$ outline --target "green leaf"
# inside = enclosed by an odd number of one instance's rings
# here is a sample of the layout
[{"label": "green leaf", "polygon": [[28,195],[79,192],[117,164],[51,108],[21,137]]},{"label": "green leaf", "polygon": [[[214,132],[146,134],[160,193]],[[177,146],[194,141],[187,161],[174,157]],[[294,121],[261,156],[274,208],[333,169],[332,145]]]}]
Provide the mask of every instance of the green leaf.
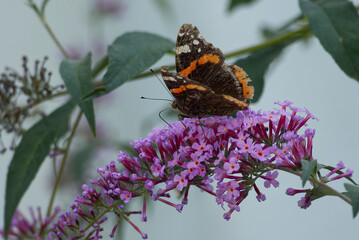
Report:
[{"label": "green leaf", "polygon": [[309,161],[305,160],[301,160],[303,172],[302,175],[302,186],[304,187],[306,182],[311,175],[315,170],[316,169],[317,161],[315,160]]},{"label": "green leaf", "polygon": [[331,55],[340,68],[350,77],[359,80],[359,18],[357,10],[351,1],[343,0],[300,0],[300,6],[304,14],[308,17],[311,29],[327,52]]},{"label": "green leaf", "polygon": [[75,101],[70,101],[65,104],[46,117],[42,119],[27,131],[24,134],[20,143],[15,150],[13,158],[8,169],[8,172],[6,185],[5,208],[4,223],[5,221],[5,233],[8,233],[12,217],[22,197],[35,177],[43,161],[49,153],[51,144],[66,133],[68,129],[68,122],[72,111],[76,104]]},{"label": "green leaf", "polygon": [[95,124],[95,120],[94,109],[92,100],[86,101],[80,103],[81,98],[92,92],[94,88],[91,82],[92,79],[91,74],[91,53],[90,53],[81,60],[77,61],[73,60],[65,60],[61,62],[60,68],[60,72],[62,79],[63,79],[67,89],[74,100],[79,103],[80,108],[84,113],[91,129],[94,135],[96,130]]},{"label": "green leaf", "polygon": [[174,47],[174,43],[171,41],[157,35],[141,32],[130,32],[132,33],[127,33],[117,38],[113,44],[109,46],[108,50],[109,58],[109,65],[108,70],[103,78],[103,82],[106,86],[106,92],[110,92],[121,85],[128,80],[143,72],[143,71],[147,69],[163,56],[166,52]]},{"label": "green leaf", "polygon": [[281,42],[275,45],[261,49],[251,53],[247,57],[237,60],[234,64],[239,66],[245,70],[252,82],[248,83],[255,87],[254,96],[252,102],[257,102],[260,98],[262,94],[264,87],[264,78],[267,71],[270,65],[280,54],[284,48],[294,41],[294,40],[288,40],[284,42]]},{"label": "green leaf", "polygon": [[359,186],[346,183],[345,182],[344,186],[348,192],[347,195],[351,200],[352,202],[352,204],[353,218],[355,218],[359,211]]},{"label": "green leaf", "polygon": [[250,4],[255,2],[257,0],[230,0],[230,2],[227,10],[228,12],[232,12],[235,8],[240,7],[242,5]]}]

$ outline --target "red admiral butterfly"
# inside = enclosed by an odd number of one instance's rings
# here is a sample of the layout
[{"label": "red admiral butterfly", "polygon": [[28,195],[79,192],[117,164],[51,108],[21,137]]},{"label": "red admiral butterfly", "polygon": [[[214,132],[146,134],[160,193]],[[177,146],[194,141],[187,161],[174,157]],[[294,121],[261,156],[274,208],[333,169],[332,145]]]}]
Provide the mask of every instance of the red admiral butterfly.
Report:
[{"label": "red admiral butterfly", "polygon": [[216,48],[210,43],[206,42],[204,38],[199,36],[199,30],[190,24],[184,24],[180,29],[177,37],[176,48],[176,67],[177,73],[168,72],[168,67],[164,66],[160,70],[165,83],[175,99],[171,105],[173,109],[177,110],[180,114],[189,117],[204,117],[210,115],[227,115],[231,114],[235,111],[247,109],[250,103],[248,99],[253,98],[254,86],[246,86],[250,80],[244,70],[235,65],[226,64],[224,61],[224,56],[220,49]]}]

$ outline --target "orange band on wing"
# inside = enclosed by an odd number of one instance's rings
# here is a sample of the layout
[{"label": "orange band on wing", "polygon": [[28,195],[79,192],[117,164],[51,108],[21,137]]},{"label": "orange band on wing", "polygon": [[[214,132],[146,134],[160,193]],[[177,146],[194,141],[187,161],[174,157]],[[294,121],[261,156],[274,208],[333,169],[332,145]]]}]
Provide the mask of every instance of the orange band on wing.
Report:
[{"label": "orange band on wing", "polygon": [[189,67],[188,67],[180,72],[178,73],[185,77],[188,77],[189,74],[191,74],[191,72],[195,70],[197,65],[197,60],[195,60],[191,62]]},{"label": "orange band on wing", "polygon": [[187,76],[192,73],[196,68],[197,67],[197,63],[200,65],[202,65],[208,62],[214,63],[217,64],[220,60],[218,56],[216,55],[208,54],[204,54],[202,57],[197,60],[195,60],[191,62],[189,67],[186,68],[180,72],[178,73],[185,77],[189,77]]},{"label": "orange band on wing", "polygon": [[193,84],[189,84],[187,85],[182,85],[177,88],[171,89],[170,91],[175,94],[180,94],[182,92],[187,90],[188,89],[196,89],[200,91],[205,91],[206,89],[205,87],[198,85]]},{"label": "orange band on wing", "polygon": [[245,71],[241,68],[235,65],[234,67],[235,69],[235,75],[242,85],[243,92],[244,98],[253,98],[254,92],[254,87],[252,86],[248,86],[247,83],[251,81],[250,77],[249,79]]},{"label": "orange band on wing", "polygon": [[186,90],[186,87],[182,85],[183,86],[181,86],[178,88],[171,89],[170,91],[175,94],[178,94]]},{"label": "orange band on wing", "polygon": [[207,89],[204,87],[199,85],[189,84],[185,86],[187,89],[196,89],[201,91],[205,91]]},{"label": "orange band on wing", "polygon": [[216,64],[219,62],[219,57],[216,55],[208,54],[204,54],[198,61],[199,64],[201,65],[207,63],[208,61]]},{"label": "orange band on wing", "polygon": [[226,99],[236,104],[240,107],[244,107],[242,108],[248,107],[248,104],[244,102],[232,97],[228,95],[223,95],[225,94],[221,95]]}]

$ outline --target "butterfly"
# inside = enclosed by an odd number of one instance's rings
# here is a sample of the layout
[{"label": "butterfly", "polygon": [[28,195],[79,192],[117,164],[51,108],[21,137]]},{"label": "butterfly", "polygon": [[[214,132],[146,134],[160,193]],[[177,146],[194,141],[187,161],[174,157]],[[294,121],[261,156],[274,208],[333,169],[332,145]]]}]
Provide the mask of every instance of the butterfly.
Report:
[{"label": "butterfly", "polygon": [[182,115],[188,117],[205,117],[211,115],[229,115],[238,110],[246,110],[250,103],[249,99],[253,97],[255,87],[246,85],[251,81],[243,69],[235,65],[227,64],[224,61],[225,59],[222,51],[206,41],[203,37],[199,36],[200,33],[198,29],[190,24],[183,24],[178,32],[176,46],[176,69],[177,73],[169,72],[169,68],[166,66],[161,67],[161,75],[167,87],[175,99],[170,106]]}]

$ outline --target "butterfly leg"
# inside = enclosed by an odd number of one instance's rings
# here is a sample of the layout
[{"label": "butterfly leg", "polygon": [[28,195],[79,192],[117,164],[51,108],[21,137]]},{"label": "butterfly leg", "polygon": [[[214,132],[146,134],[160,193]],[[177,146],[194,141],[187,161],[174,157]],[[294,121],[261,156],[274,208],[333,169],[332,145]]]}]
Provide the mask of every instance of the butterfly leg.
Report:
[{"label": "butterfly leg", "polygon": [[207,138],[204,130],[203,125],[201,122],[200,117],[198,117],[198,121],[200,126],[201,126],[203,133],[203,137],[206,138]]},{"label": "butterfly leg", "polygon": [[[179,113],[177,116],[179,120],[183,125],[186,130],[187,126],[186,127],[182,120],[187,116],[184,115]],[[181,116],[182,118],[183,119],[180,118]]]},{"label": "butterfly leg", "polygon": [[159,112],[159,118],[166,123],[169,127],[173,128],[161,115],[161,113],[170,108],[166,108],[162,110]]}]

